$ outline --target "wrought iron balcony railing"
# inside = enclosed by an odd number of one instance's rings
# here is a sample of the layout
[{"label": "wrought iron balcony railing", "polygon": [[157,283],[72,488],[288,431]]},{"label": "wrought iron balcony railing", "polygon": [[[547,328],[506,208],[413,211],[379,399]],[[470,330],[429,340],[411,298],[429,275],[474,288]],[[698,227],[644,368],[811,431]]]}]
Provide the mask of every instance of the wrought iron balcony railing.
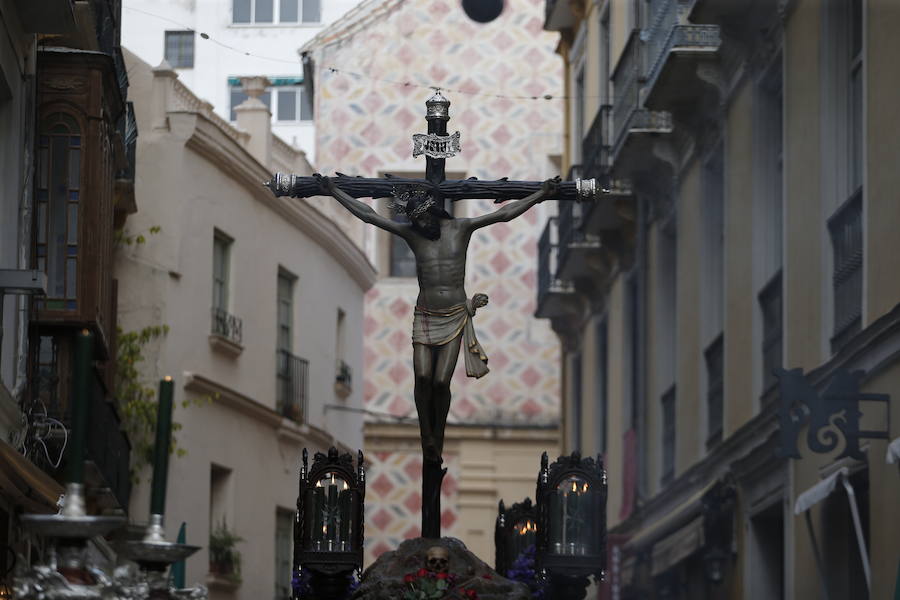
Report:
[{"label": "wrought iron balcony railing", "polygon": [[568,260],[571,252],[576,244],[582,243],[586,241],[586,237],[583,229],[583,213],[585,209],[585,205],[577,202],[562,202],[559,207],[558,228],[559,245],[558,252],[558,264],[561,269]]},{"label": "wrought iron balcony railing", "polygon": [[212,321],[211,326],[211,334],[222,337],[235,344],[242,345],[242,320],[221,308],[213,307],[211,310]]},{"label": "wrought iron balcony railing", "polygon": [[650,18],[643,37],[646,41],[644,73],[646,81],[645,86],[648,92],[653,88],[665,67],[667,61],[673,52],[684,53],[706,54],[717,51],[721,43],[720,26],[711,24],[691,24],[684,21],[684,17],[691,9],[690,3],[683,0],[650,0],[648,7]]},{"label": "wrought iron balcony railing", "polygon": [[307,413],[307,406],[309,382],[308,374],[309,370],[309,363],[305,359],[295,356],[286,350],[277,350],[276,378],[277,388],[276,409],[283,416],[299,423],[303,422]]},{"label": "wrought iron balcony railing", "polygon": [[609,166],[610,137],[609,124],[612,107],[611,105],[603,105],[597,113],[589,130],[583,140],[582,149],[583,177],[588,178],[593,178],[603,182]]},{"label": "wrought iron balcony railing", "polygon": [[559,316],[563,308],[558,301],[562,297],[574,293],[571,284],[558,279],[559,254],[558,218],[552,217],[548,221],[538,243],[538,283],[536,316],[540,318],[548,318]]}]

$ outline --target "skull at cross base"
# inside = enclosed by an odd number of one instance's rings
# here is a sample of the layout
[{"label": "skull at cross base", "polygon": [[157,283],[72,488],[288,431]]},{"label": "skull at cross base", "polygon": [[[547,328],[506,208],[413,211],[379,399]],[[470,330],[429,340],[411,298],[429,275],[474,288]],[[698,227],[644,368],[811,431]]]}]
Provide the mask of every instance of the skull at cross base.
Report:
[{"label": "skull at cross base", "polygon": [[449,552],[446,548],[439,546],[433,546],[427,550],[426,557],[426,565],[429,571],[436,573],[445,573],[448,571],[449,561]]}]

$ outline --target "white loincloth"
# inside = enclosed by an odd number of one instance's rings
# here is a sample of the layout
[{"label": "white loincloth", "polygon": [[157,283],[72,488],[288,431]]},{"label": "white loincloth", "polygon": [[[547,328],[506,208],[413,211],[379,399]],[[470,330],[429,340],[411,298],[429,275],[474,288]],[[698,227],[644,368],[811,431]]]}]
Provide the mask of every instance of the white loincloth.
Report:
[{"label": "white loincloth", "polygon": [[470,298],[464,303],[445,309],[427,309],[416,305],[414,314],[412,342],[430,346],[440,346],[448,343],[463,335],[465,365],[467,376],[476,378],[480,378],[489,372],[487,365],[488,359],[477,339],[474,331],[473,318],[476,310]]}]

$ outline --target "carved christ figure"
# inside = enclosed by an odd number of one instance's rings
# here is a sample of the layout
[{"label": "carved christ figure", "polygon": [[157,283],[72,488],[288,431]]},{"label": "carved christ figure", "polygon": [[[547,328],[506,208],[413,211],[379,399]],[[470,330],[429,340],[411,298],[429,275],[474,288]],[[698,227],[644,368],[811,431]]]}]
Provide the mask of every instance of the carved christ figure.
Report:
[{"label": "carved christ figure", "polygon": [[457,363],[461,342],[465,341],[464,353],[467,376],[479,378],[488,372],[486,356],[475,337],[472,321],[476,311],[488,303],[486,294],[476,294],[469,299],[464,288],[467,250],[473,231],[486,226],[515,219],[536,204],[555,195],[558,191],[559,177],[543,182],[540,190],[527,197],[508,203],[494,212],[472,218],[453,218],[446,212],[430,190],[413,186],[395,186],[393,209],[408,216],[409,223],[398,222],[378,214],[369,206],[340,190],[332,179],[315,174],[324,193],[332,196],[356,217],[402,238],[407,242],[415,257],[419,292],[414,313],[413,334],[413,360],[415,376],[414,396],[419,420],[423,457],[428,462],[441,464],[445,428],[451,401],[450,382]]}]

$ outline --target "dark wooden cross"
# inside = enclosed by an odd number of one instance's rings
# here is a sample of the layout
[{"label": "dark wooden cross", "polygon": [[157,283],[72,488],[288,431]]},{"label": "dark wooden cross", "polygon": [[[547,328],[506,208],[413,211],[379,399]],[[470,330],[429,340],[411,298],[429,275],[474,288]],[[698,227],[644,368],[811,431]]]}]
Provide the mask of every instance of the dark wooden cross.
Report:
[{"label": "dark wooden cross", "polygon": [[[445,175],[445,161],[459,152],[459,132],[448,136],[447,127],[450,102],[438,92],[426,102],[427,134],[413,135],[414,145],[413,156],[426,155],[425,177],[420,179],[404,178],[387,175],[382,178],[367,178],[347,176],[340,173],[333,180],[339,190],[353,198],[380,198],[393,196],[397,189],[418,189],[437,198],[454,201],[464,199],[492,199],[496,202],[525,198],[542,190],[542,181],[510,181],[506,179],[483,181],[474,178],[447,181]],[[429,459],[423,452],[422,517],[422,536],[428,538],[440,538],[440,489],[445,471],[438,460]],[[266,185],[278,197],[285,196],[302,198],[323,195],[322,183],[314,177],[277,173]],[[596,201],[601,193],[593,179],[558,183],[555,194],[546,199],[570,201]]]}]

